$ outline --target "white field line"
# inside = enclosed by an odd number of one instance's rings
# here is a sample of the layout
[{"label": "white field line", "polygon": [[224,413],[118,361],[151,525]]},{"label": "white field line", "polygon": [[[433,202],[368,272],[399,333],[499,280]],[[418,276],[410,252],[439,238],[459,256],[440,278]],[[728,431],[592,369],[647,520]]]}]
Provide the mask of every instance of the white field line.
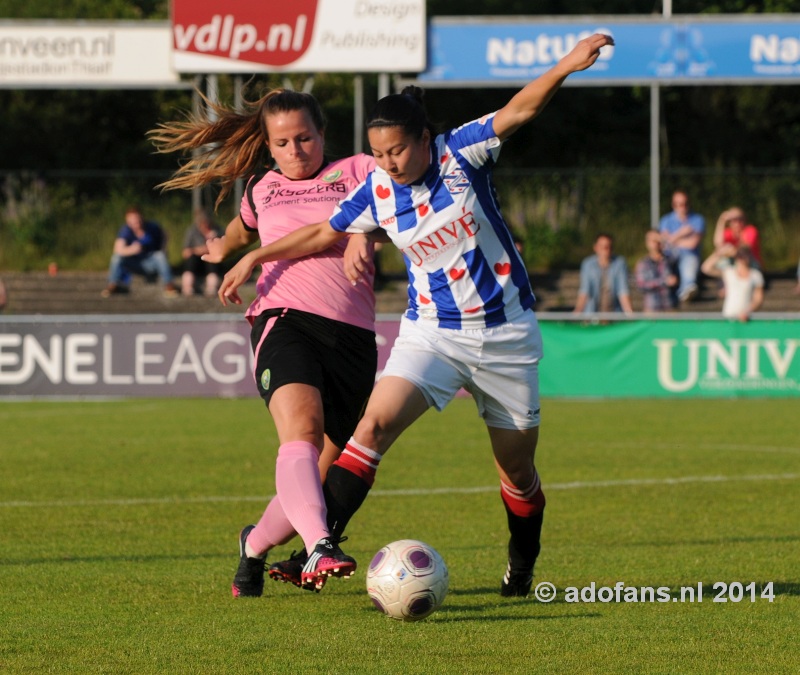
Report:
[{"label": "white field line", "polygon": [[[798,473],[731,476],[719,475],[648,479],[629,479],[598,481],[577,481],[565,483],[544,483],[545,491],[621,487],[628,487],[695,484],[700,483],[724,483],[742,481],[759,482],[796,480],[800,478]],[[273,496],[267,496],[213,496],[83,500],[31,501],[10,501],[0,502],[0,508],[45,507],[120,506],[134,506],[168,504],[261,502],[266,504]],[[489,486],[432,488],[420,489],[372,490],[369,496],[376,497],[445,495],[450,494],[473,494],[494,492],[500,489],[498,485]]]},{"label": "white field line", "polygon": [[[648,442],[647,447],[654,450],[671,450],[688,448],[694,451],[748,452],[753,454],[762,453],[796,454],[800,454],[800,447],[794,447],[770,446],[727,444],[713,444],[677,442],[673,443],[657,443]],[[597,447],[604,448],[614,447],[618,448],[641,447],[641,443],[627,442],[616,442],[613,444],[598,444]]]}]

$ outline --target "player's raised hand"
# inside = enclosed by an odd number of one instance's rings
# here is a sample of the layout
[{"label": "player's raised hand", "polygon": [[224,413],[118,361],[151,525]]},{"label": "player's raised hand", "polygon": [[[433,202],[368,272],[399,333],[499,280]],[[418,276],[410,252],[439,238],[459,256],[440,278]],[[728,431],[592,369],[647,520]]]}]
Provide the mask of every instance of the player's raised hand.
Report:
[{"label": "player's raised hand", "polygon": [[600,55],[600,51],[603,47],[615,45],[614,40],[611,36],[599,33],[596,33],[579,41],[573,49],[563,58],[561,62],[564,66],[568,67],[571,72],[576,72],[584,70],[593,65]]}]

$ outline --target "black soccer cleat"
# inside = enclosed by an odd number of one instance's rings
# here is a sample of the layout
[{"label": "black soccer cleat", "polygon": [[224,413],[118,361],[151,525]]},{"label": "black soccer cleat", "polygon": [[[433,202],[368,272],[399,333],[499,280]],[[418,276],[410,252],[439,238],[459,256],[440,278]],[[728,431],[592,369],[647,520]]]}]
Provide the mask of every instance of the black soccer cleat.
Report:
[{"label": "black soccer cleat", "polygon": [[248,557],[245,551],[245,543],[248,535],[254,529],[256,525],[248,525],[241,531],[239,539],[240,561],[232,585],[232,596],[237,597],[260,597],[263,593],[266,558],[254,558]]},{"label": "black soccer cleat", "polygon": [[531,589],[533,577],[533,567],[527,568],[512,568],[511,561],[509,561],[506,572],[501,583],[500,595],[504,597],[527,597]]},{"label": "black soccer cleat", "polygon": [[310,555],[301,572],[301,583],[305,586],[311,586],[313,590],[320,591],[328,577],[341,577],[348,578],[354,574],[357,566],[355,560],[341,551],[336,538],[330,537],[320,540]]},{"label": "black soccer cleat", "polygon": [[268,575],[272,580],[286,583],[290,583],[299,588],[310,590],[315,590],[314,586],[304,586],[302,582],[302,570],[308,559],[308,555],[304,548],[299,551],[293,551],[289,559],[282,561],[278,561],[270,565],[267,571]]}]

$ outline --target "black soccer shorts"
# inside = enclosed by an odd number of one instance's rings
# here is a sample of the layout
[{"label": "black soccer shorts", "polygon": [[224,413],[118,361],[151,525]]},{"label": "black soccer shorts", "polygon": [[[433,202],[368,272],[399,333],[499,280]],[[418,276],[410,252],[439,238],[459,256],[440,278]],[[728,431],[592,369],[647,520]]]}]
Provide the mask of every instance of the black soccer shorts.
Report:
[{"label": "black soccer shorts", "polygon": [[323,407],[325,433],[338,447],[343,448],[355,429],[374,385],[377,363],[377,346],[374,332],[348,324],[294,309],[269,309],[254,318],[251,331],[251,344],[255,358],[255,378],[259,393],[268,407],[272,395],[282,385],[294,383],[307,384],[320,390]]}]

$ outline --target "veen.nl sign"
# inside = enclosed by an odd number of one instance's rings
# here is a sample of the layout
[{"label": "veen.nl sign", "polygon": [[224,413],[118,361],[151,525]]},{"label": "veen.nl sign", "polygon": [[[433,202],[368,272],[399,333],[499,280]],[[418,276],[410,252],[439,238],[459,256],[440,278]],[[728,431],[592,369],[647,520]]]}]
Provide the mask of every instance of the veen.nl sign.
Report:
[{"label": "veen.nl sign", "polygon": [[[541,394],[555,397],[800,397],[800,321],[755,321],[745,324],[714,320],[646,320],[605,325],[592,325],[544,319],[541,323],[546,355],[540,366]],[[10,317],[0,320],[0,397],[141,396],[255,396],[247,322],[238,319],[152,321],[129,316],[125,321],[43,319],[15,321]],[[377,321],[379,368],[384,365],[399,328],[398,319]]]},{"label": "veen.nl sign", "polygon": [[418,79],[432,83],[482,83],[530,80],[548,70],[581,39],[595,32],[613,35],[616,45],[602,49],[599,59],[590,69],[570,75],[567,84],[623,84],[665,82],[689,83],[792,81],[800,80],[800,18],[796,15],[762,15],[714,17],[685,16],[671,20],[611,17],[578,17],[574,20],[551,21],[523,20],[468,21],[455,19],[432,19],[429,34],[429,67]]},{"label": "veen.nl sign", "polygon": [[179,74],[171,66],[170,25],[160,22],[0,21],[0,88],[67,88],[84,87],[99,88],[180,86]]},{"label": "veen.nl sign", "polygon": [[177,71],[186,73],[291,71],[298,72],[418,72],[424,69],[426,60],[425,39],[426,18],[424,0],[295,0],[260,3],[247,0],[172,0],[173,62]]}]

